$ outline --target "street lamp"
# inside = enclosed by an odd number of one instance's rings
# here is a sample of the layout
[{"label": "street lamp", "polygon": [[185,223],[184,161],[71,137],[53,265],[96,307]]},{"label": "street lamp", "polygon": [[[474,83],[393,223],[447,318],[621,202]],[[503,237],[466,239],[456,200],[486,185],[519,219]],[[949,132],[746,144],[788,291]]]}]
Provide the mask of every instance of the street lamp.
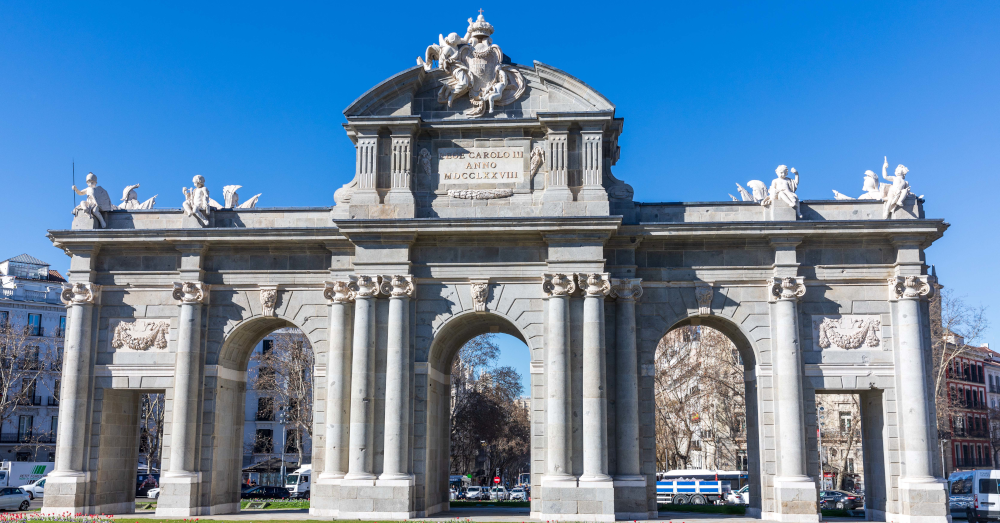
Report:
[{"label": "street lamp", "polygon": [[286,471],[284,455],[285,454],[286,438],[287,433],[285,429],[285,425],[288,420],[288,417],[285,406],[279,408],[278,420],[282,434],[281,454],[280,475],[281,486],[284,487],[286,483],[285,480]]},{"label": "street lamp", "polygon": [[821,435],[823,422],[825,419],[825,413],[824,415],[825,407],[821,405],[818,409],[820,413],[817,420],[819,421],[817,430],[819,457],[820,477],[824,490],[828,490],[826,487],[826,482],[824,465],[823,460],[823,454],[822,437]]}]

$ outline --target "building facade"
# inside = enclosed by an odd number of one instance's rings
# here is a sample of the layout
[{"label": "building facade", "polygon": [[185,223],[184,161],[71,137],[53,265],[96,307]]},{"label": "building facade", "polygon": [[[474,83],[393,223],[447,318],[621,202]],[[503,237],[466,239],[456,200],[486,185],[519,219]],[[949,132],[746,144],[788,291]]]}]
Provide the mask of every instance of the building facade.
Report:
[{"label": "building facade", "polygon": [[[923,251],[946,232],[944,220],[925,218],[921,200],[897,184],[888,200],[799,201],[788,167],[777,168],[771,196],[759,202],[636,203],[633,188],[613,175],[624,122],[608,99],[577,78],[543,63],[511,64],[492,41],[493,27],[481,16],[467,28],[472,41],[430,46],[424,57],[441,65],[407,69],[369,90],[345,109],[347,135],[357,148],[355,177],[336,192],[328,208],[214,208],[200,175],[178,209],[106,210],[90,200],[81,203],[70,229],[49,231],[53,241],[72,255],[70,279],[61,296],[70,309],[55,469],[48,477],[43,512],[134,512],[133,471],[137,444],[119,436],[134,429],[141,393],[164,391],[167,423],[158,517],[238,512],[248,362],[257,343],[278,328],[299,327],[316,353],[311,515],[347,519],[416,519],[448,509],[450,373],[455,354],[470,338],[490,331],[511,334],[529,345],[531,361],[531,515],[542,520],[597,521],[656,518],[653,370],[656,346],[671,329],[700,322],[722,332],[733,341],[745,365],[751,516],[787,522],[819,522],[815,394],[853,392],[861,396],[867,509],[871,518],[924,523],[947,522],[947,489],[940,470],[929,359],[929,296],[934,291]],[[116,334],[163,333],[126,349],[112,345]]]},{"label": "building facade", "polygon": [[8,386],[0,386],[0,392],[7,397],[0,401],[0,410],[5,416],[0,425],[0,459],[14,461],[54,461],[58,414],[61,360],[66,323],[66,310],[60,299],[64,278],[45,262],[27,254],[23,254],[0,262],[0,329],[10,329],[0,333],[6,346],[0,349],[0,376],[15,383]]},{"label": "building facade", "polygon": [[992,361],[992,351],[986,348],[964,346],[964,342],[957,345],[949,344],[950,350],[958,351],[958,355],[952,358],[946,369],[946,375],[950,404],[948,417],[951,439],[947,443],[948,451],[945,456],[946,467],[951,471],[993,467],[993,450],[990,427],[991,427],[989,388],[987,373]]}]

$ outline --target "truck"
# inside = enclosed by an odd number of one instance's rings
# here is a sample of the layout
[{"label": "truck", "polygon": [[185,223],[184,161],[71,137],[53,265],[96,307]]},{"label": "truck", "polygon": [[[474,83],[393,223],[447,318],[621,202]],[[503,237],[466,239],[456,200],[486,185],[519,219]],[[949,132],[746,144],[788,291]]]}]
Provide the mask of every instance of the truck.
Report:
[{"label": "truck", "polygon": [[287,476],[286,483],[286,488],[289,492],[292,499],[310,499],[311,471],[311,464],[304,464],[292,473]]},{"label": "truck", "polygon": [[656,481],[657,504],[684,504],[703,505],[707,503],[714,503],[725,500],[731,489],[728,481],[721,481],[686,479],[671,479]]},{"label": "truck", "polygon": [[33,483],[45,476],[54,468],[54,462],[19,462],[3,461],[0,465],[0,486],[18,487]]}]

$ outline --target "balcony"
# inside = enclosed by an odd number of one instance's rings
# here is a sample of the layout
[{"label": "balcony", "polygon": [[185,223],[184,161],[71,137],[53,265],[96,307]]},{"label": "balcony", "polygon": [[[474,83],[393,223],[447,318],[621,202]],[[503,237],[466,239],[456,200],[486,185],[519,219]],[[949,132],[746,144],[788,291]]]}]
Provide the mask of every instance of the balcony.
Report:
[{"label": "balcony", "polygon": [[54,444],[56,439],[55,435],[47,434],[35,436],[32,432],[0,432],[0,443],[8,443],[6,444],[16,443]]},{"label": "balcony", "polygon": [[273,411],[258,411],[255,417],[255,421],[267,421],[271,422],[275,421],[275,416]]},{"label": "balcony", "polygon": [[30,395],[22,397],[17,399],[17,404],[23,406],[41,406],[43,403],[43,396]]},{"label": "balcony", "polygon": [[59,401],[57,397],[53,396],[49,396],[48,398],[47,405],[50,406],[57,406],[59,405]]},{"label": "balcony", "polygon": [[0,298],[7,299],[14,299],[14,293],[15,289],[11,288],[0,288]]}]

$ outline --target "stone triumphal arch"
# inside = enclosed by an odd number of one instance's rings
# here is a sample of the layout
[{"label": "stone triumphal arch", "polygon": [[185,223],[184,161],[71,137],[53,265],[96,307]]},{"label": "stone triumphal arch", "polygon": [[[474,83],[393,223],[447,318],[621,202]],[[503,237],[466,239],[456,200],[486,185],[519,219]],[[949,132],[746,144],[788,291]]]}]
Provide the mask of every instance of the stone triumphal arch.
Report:
[{"label": "stone triumphal arch", "polygon": [[50,231],[51,240],[71,257],[71,272],[63,294],[68,314],[55,470],[48,478],[45,512],[133,512],[139,400],[143,392],[165,392],[167,410],[158,516],[232,513],[239,510],[240,441],[249,352],[262,337],[282,326],[300,327],[316,352],[312,513],[322,517],[380,519],[421,517],[447,509],[450,361],[461,342],[483,332],[506,332],[523,340],[531,350],[532,515],[543,520],[645,519],[656,516],[653,397],[654,352],[658,339],[675,326],[703,323],[722,330],[738,344],[746,364],[753,492],[751,515],[782,521],[818,521],[815,393],[845,391],[862,395],[869,516],[874,519],[929,522],[947,520],[929,381],[928,296],[934,288],[922,253],[948,227],[942,220],[924,218],[922,202],[909,192],[902,165],[883,183],[867,174],[866,194],[857,200],[799,201],[796,170],[780,167],[772,183],[750,182],[741,202],[647,203],[635,202],[633,188],[613,175],[623,123],[610,101],[583,82],[545,63],[513,64],[491,40],[493,27],[479,17],[461,38],[455,33],[428,47],[417,66],[384,80],[346,108],[346,133],[356,147],[356,176],[334,194],[335,206],[320,208],[257,208],[257,196],[240,205],[235,186],[226,186],[222,205],[207,190],[229,180],[197,179],[176,208],[155,208],[129,191],[117,207],[93,178],[68,230]]}]

